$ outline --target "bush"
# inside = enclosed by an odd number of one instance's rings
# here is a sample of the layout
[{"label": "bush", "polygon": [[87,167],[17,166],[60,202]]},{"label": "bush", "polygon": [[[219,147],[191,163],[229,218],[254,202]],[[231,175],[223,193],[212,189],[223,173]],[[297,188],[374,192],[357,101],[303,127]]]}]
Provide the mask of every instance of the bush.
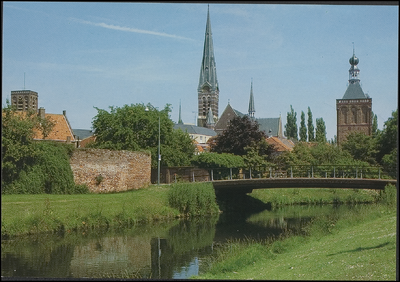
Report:
[{"label": "bush", "polygon": [[86,185],[75,185],[73,174],[70,166],[69,159],[72,149],[71,150],[72,145],[52,142],[45,141],[47,142],[36,142],[31,144],[31,145],[37,153],[36,157],[33,162],[24,169],[19,172],[18,178],[10,183],[3,183],[5,184],[2,188],[2,194],[61,194],[88,193],[89,191]]},{"label": "bush", "polygon": [[180,213],[187,216],[203,215],[208,214],[215,214],[219,212],[218,206],[216,202],[216,198],[214,190],[211,183],[200,183],[196,184],[190,183],[176,183],[172,185],[168,194],[168,201],[170,206],[179,210]]}]

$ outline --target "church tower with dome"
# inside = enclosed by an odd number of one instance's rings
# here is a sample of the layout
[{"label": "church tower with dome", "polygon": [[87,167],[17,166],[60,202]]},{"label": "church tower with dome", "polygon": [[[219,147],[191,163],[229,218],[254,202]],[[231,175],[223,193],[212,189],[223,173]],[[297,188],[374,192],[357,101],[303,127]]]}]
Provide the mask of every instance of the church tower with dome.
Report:
[{"label": "church tower with dome", "polygon": [[353,49],[353,56],[348,60],[351,66],[349,70],[349,83],[346,91],[342,99],[336,99],[337,119],[337,143],[338,145],[347,140],[347,135],[352,132],[362,132],[367,135],[372,135],[372,98],[365,94],[361,88],[359,76],[360,71],[357,66],[360,60],[355,56],[354,47]]}]

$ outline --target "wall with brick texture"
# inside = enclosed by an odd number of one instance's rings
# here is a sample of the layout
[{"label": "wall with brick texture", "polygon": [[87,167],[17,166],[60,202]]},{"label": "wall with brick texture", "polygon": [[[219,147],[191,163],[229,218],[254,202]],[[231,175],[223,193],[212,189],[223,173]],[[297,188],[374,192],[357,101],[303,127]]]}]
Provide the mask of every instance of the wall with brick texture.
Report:
[{"label": "wall with brick texture", "polygon": [[[87,149],[83,148],[74,150],[73,154],[70,159],[70,163],[74,176],[74,180],[76,184],[86,184],[89,188],[91,192],[99,193],[118,192],[146,187],[150,184],[151,172],[151,155],[143,152],[119,151],[100,149]],[[96,179],[101,175],[102,180],[99,184]]]}]

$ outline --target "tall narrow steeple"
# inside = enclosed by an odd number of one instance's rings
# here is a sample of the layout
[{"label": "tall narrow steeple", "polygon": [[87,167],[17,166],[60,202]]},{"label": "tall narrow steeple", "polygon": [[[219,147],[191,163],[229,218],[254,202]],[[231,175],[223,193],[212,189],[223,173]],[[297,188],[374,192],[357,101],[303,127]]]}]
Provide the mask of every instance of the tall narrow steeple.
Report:
[{"label": "tall narrow steeple", "polygon": [[211,107],[214,119],[218,119],[219,88],[217,79],[215,58],[214,57],[213,42],[212,38],[211,25],[209,12],[209,8],[208,6],[206,27],[204,45],[202,62],[201,66],[200,73],[198,88],[198,126],[206,127],[208,109]]},{"label": "tall narrow steeple", "polygon": [[178,124],[183,124],[183,122],[181,118],[181,102],[180,100],[179,109],[179,115]]},{"label": "tall narrow steeple", "polygon": [[255,110],[254,102],[253,89],[253,80],[251,80],[251,84],[250,97],[249,103],[248,114],[250,118],[254,118]]}]

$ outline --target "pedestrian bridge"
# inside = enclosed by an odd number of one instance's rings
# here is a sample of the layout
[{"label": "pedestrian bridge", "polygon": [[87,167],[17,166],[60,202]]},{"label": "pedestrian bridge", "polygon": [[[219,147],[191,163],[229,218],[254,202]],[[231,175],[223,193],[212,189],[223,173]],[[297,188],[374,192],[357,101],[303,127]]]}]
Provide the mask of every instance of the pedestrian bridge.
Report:
[{"label": "pedestrian bridge", "polygon": [[336,178],[260,178],[256,179],[241,179],[219,180],[212,181],[214,189],[218,192],[228,192],[232,191],[246,193],[251,193],[253,189],[263,189],[286,188],[331,188],[354,189],[368,189],[383,190],[387,184],[392,184],[396,186],[397,180],[389,179],[384,179]]}]

